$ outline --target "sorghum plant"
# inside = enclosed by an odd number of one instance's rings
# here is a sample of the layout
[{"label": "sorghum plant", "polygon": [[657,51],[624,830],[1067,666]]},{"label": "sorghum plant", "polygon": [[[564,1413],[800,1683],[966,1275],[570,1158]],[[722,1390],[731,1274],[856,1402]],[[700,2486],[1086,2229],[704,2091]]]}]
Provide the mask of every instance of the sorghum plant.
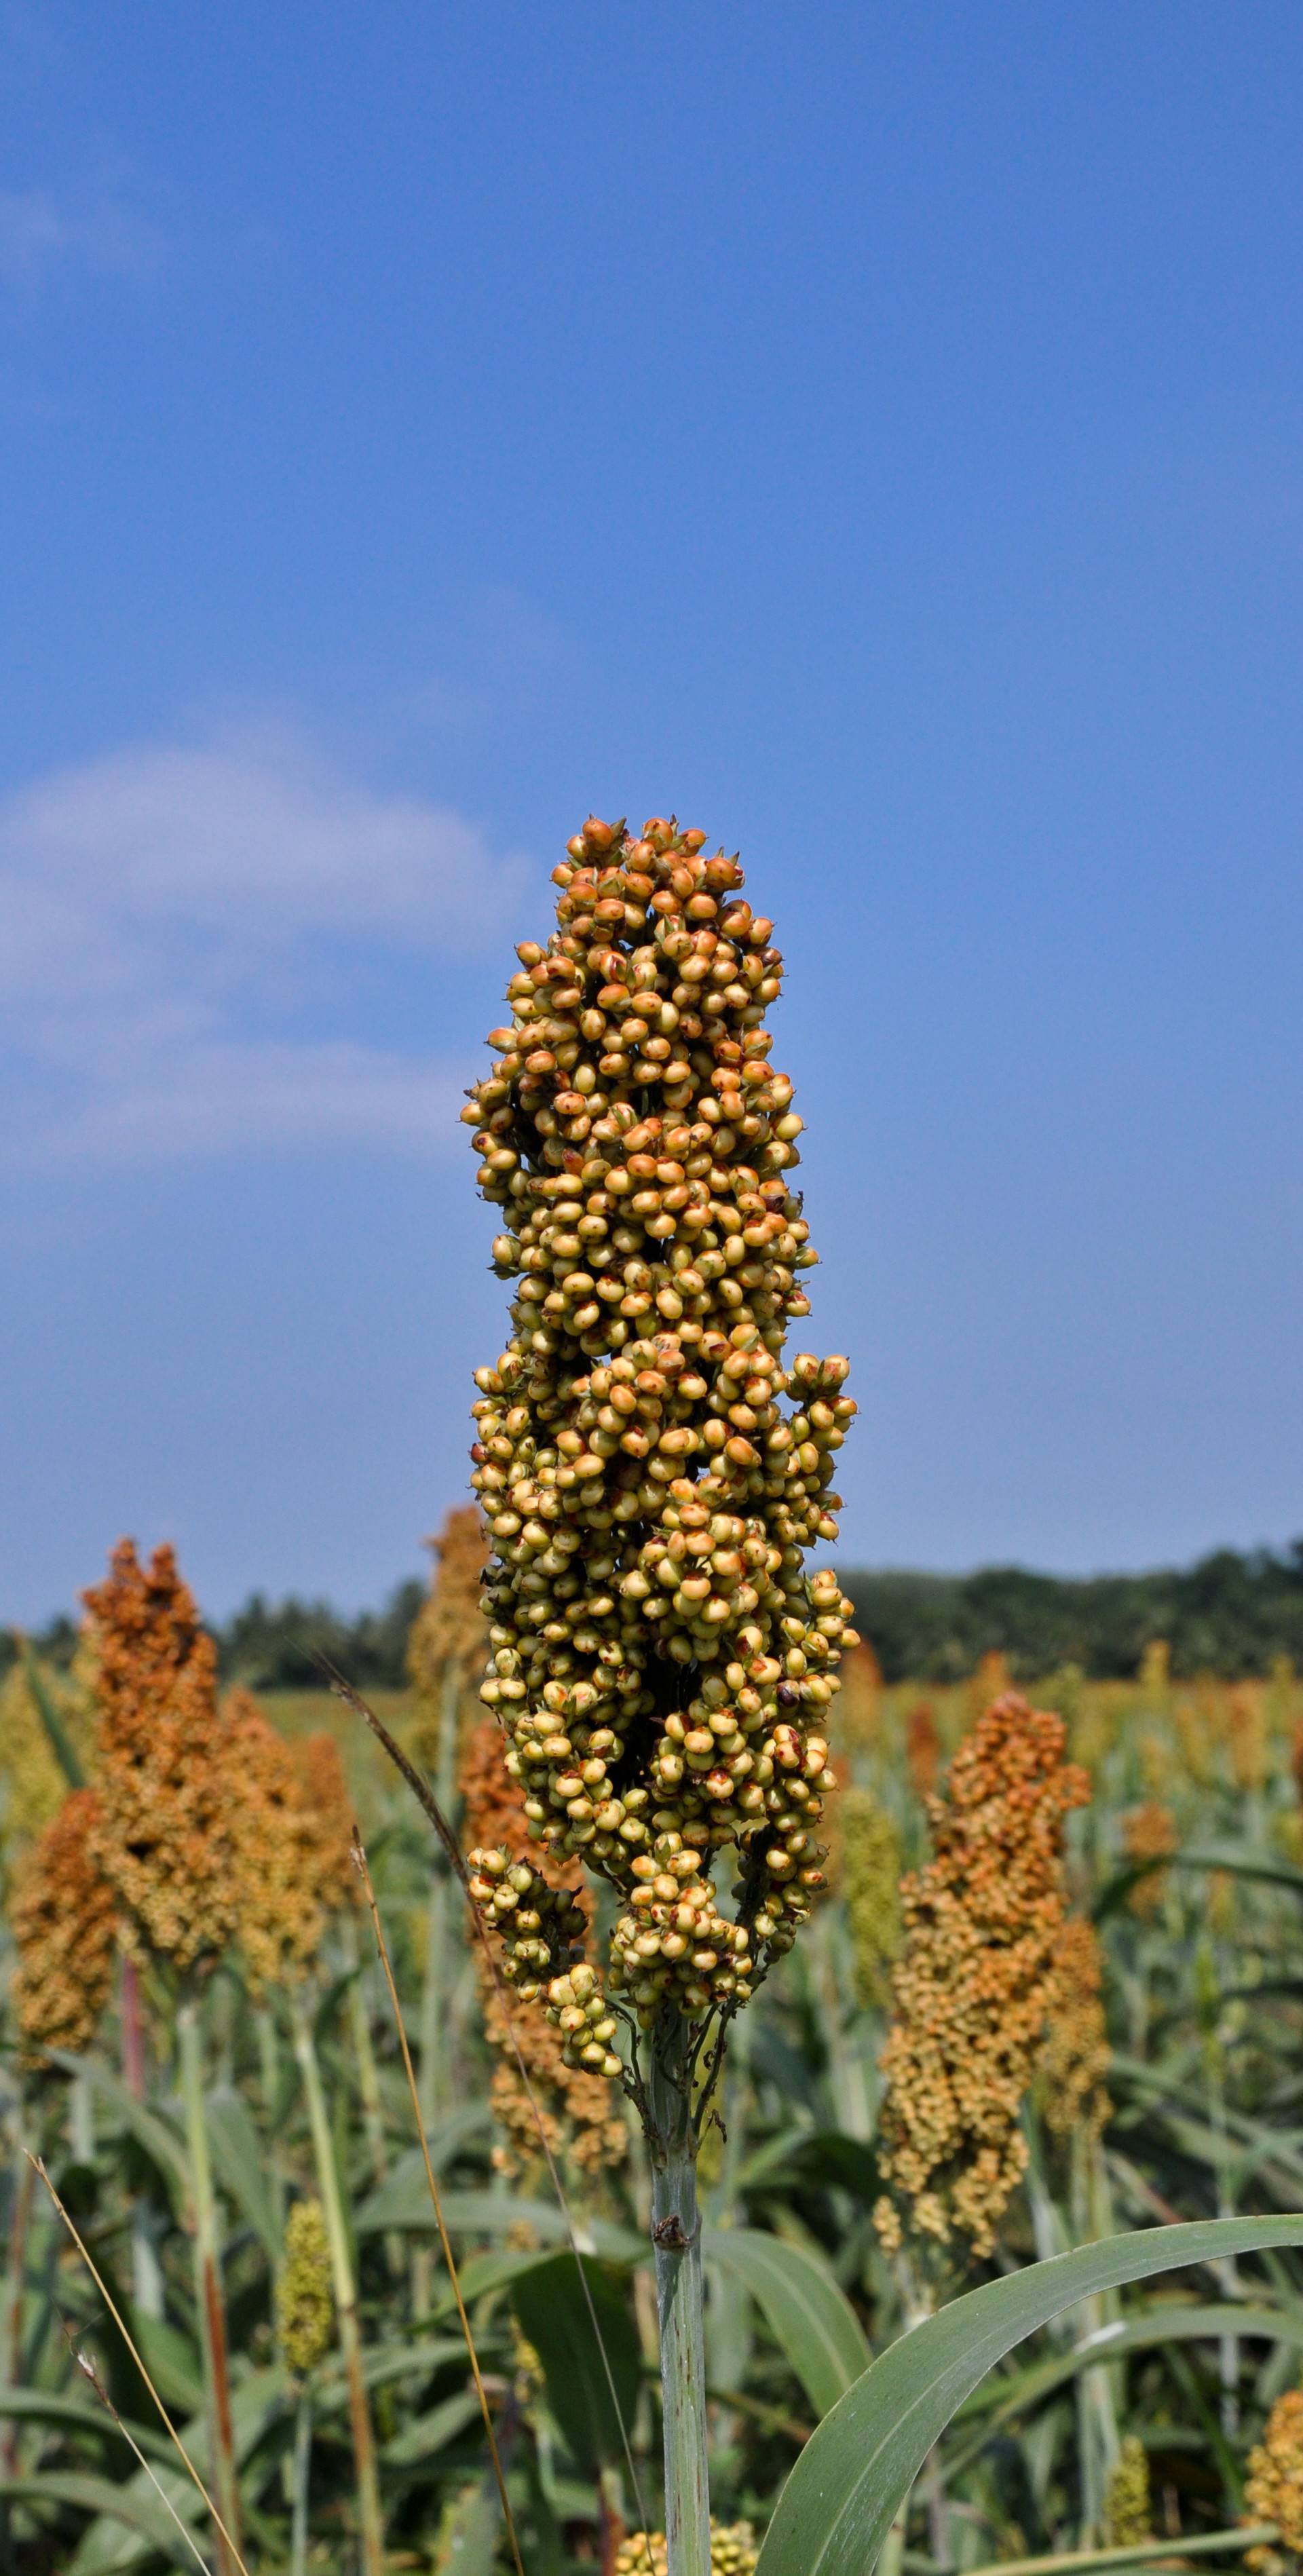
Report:
[{"label": "sorghum plant", "polygon": [[[474,1480],[490,1530],[490,1671],[481,1695],[502,1720],[530,1828],[554,1870],[495,1846],[471,1854],[473,1896],[503,1939],[507,1976],[525,2002],[542,2001],[570,2063],[624,2084],[638,2105],[651,2149],[666,2438],[667,2547],[671,2576],[707,2576],[710,2556],[695,2160],[698,2125],[731,2018],[796,1934],[822,1884],[818,1824],[828,1773],[825,1727],[851,1607],[832,1572],[806,1574],[805,1551],[836,1534],[833,1458],[852,1414],[844,1358],[784,1357],[788,1324],[810,1311],[801,1278],[815,1260],[793,1176],[801,1127],[764,1023],[783,971],[770,921],[752,913],[736,857],[705,854],[706,834],[654,817],[639,836],[591,817],[554,873],[557,925],[546,945],[524,941],[508,993],[511,1021],[490,1035],[498,1060],[469,1105],[484,1195],[505,1211],[494,1265],[516,1284],[508,1349],[479,1372]],[[555,1866],[577,1856],[610,1893],[615,1917],[603,1963],[583,1956],[584,1913]]]},{"label": "sorghum plant", "polygon": [[[494,2162],[504,2171],[527,2171],[539,2161],[541,2126],[552,2155],[588,2174],[624,2163],[629,2148],[629,2130],[608,2079],[567,2058],[563,2037],[547,2016],[541,1999],[525,2003],[517,1993],[509,2032],[502,1999],[482,1945],[474,1945],[474,1959],[486,2037],[494,2062],[489,2099],[506,2144],[495,2152]],[[515,1861],[528,1857],[529,1829],[519,1786],[507,1770],[502,1728],[486,1710],[466,1736],[459,1772],[464,1833],[476,1848],[505,1849]],[[581,1900],[582,1872],[577,1858],[559,1865],[553,1875]]]},{"label": "sorghum plant", "polygon": [[18,2029],[34,2066],[44,2063],[44,2052],[55,2048],[80,2053],[90,2046],[111,1994],[117,1954],[115,1893],[98,1860],[99,1802],[93,1789],[71,1791],[20,1865],[11,1912],[18,1964],[12,1993]]},{"label": "sorghum plant", "polygon": [[[1062,1858],[1063,1815],[1089,1798],[1088,1776],[1065,1758],[1063,1721],[1009,1693],[990,1707],[962,1741],[942,1790],[927,1799],[934,1857],[901,1883],[906,1943],[893,1979],[894,2017],[881,2063],[887,2087],[879,2139],[879,2169],[889,2189],[874,2210],[880,2240],[893,2253],[909,2239],[908,2262],[929,2272],[928,2249],[944,2254],[958,2242],[980,2257],[993,2251],[997,2224],[1028,2163],[1018,2112],[1041,2058],[1065,1910]],[[922,2281],[913,2290],[926,2306]]]},{"label": "sorghum plant", "polygon": [[224,2576],[239,2545],[240,2522],[214,2191],[204,2108],[199,2011],[199,1985],[236,1931],[231,1775],[222,1759],[227,1732],[216,1701],[216,1653],[168,1546],[157,1549],[147,1570],[140,1565],[133,1542],[124,1539],[113,1553],[108,1580],[85,1595],[96,1665],[98,1861],[117,1899],[118,1937],[132,1960],[148,1964],[175,1993],[180,2077],[189,2151],[197,2302],[201,2322],[216,2501],[225,2534],[218,2532],[218,2565]]},{"label": "sorghum plant", "polygon": [[[1273,2405],[1264,2428],[1262,2442],[1250,2451],[1245,2489],[1246,2519],[1276,2523],[1283,2549],[1291,2563],[1303,2555],[1303,2389],[1287,2390]],[[1282,2556],[1267,2547],[1250,2551],[1245,2562],[1252,2568],[1268,2571],[1282,2564]]]}]

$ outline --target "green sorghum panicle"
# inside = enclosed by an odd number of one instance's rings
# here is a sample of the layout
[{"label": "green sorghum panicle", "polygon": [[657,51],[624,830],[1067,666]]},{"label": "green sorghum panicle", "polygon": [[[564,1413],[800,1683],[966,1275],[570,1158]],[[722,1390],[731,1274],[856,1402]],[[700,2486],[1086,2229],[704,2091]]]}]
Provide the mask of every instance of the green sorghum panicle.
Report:
[{"label": "green sorghum panicle", "polygon": [[[825,1729],[851,1609],[832,1570],[806,1575],[803,1552],[836,1534],[833,1458],[853,1413],[844,1358],[783,1357],[788,1322],[810,1311],[800,1278],[815,1258],[792,1177],[801,1125],[763,1023],[782,976],[771,924],[751,913],[736,858],[704,855],[705,835],[654,817],[639,838],[591,818],[558,869],[557,927],[547,946],[525,941],[508,994],[512,1020],[489,1038],[500,1059],[471,1097],[482,1192],[505,1210],[494,1262],[516,1284],[510,1344],[496,1365],[479,1370],[474,1481],[490,1532],[490,1670],[481,1695],[503,1722],[533,1835],[561,1858],[578,1853],[621,1897],[605,1982],[572,1958],[571,1908],[533,1865],[493,1850],[471,1854],[474,1896],[504,1937],[508,1974],[524,1993],[542,1994],[577,2064],[618,2075],[608,1993],[621,1995],[645,2030],[665,2005],[695,2016],[745,2001],[770,1959],[789,1947],[823,1880],[817,1829],[829,1773]],[[730,1914],[711,1874],[713,1855],[733,1845],[741,1874]]]},{"label": "green sorghum panicle", "polygon": [[843,1791],[838,1803],[842,1851],[842,1888],[851,1933],[854,1989],[857,2001],[864,2007],[881,2007],[889,1998],[889,1971],[900,1951],[902,1936],[900,1897],[901,1854],[896,1825],[869,1789],[853,1786]]},{"label": "green sorghum panicle", "polygon": [[1129,2435],[1123,2441],[1119,2458],[1109,2481],[1104,2511],[1106,2546],[1122,2547],[1143,2542],[1152,2535],[1150,2484],[1148,2454],[1139,2436]]},{"label": "green sorghum panicle", "polygon": [[316,2198],[303,2198],[292,2205],[286,2224],[284,2257],[276,2288],[276,2337],[287,2365],[297,2378],[305,2377],[330,2349],[334,2340],[334,2308],[329,2244],[322,2204]]}]

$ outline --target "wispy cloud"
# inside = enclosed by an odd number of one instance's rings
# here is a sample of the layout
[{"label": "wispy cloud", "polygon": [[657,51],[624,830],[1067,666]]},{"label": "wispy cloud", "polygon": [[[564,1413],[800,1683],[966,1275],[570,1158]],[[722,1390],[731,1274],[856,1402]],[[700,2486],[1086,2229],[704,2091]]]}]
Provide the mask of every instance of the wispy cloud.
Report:
[{"label": "wispy cloud", "polygon": [[392,1151],[432,1151],[451,1138],[463,1069],[440,1056],[358,1037],[349,1024],[353,987],[412,957],[462,961],[493,941],[523,873],[464,818],[419,796],[385,793],[345,778],[299,736],[266,729],[198,744],[144,745],[42,778],[0,804],[0,1010],[7,1033],[8,1093],[0,1159],[10,1170],[151,1163],[223,1152],[362,1142]]},{"label": "wispy cloud", "polygon": [[76,267],[99,275],[136,276],[154,271],[162,248],[156,231],[128,208],[116,187],[103,183],[88,187],[81,185],[62,192],[44,188],[0,191],[0,279],[31,289],[59,270]]}]

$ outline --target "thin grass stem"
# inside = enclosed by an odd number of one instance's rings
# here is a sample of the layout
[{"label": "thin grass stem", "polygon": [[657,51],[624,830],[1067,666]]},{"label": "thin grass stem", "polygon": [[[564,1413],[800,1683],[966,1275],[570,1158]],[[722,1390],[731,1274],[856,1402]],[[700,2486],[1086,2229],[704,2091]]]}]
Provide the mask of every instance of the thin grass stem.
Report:
[{"label": "thin grass stem", "polygon": [[250,2572],[216,2505],[176,2430],[116,2301],[51,2179],[42,2159],[23,2149],[29,2164],[41,2179],[101,2295],[106,2308],[133,2359],[165,2429],[205,2505],[220,2536],[226,2541],[240,2576],[250,2576]]},{"label": "thin grass stem", "polygon": [[226,2327],[220,2268],[217,2215],[204,2104],[200,2021],[197,1997],[192,1993],[184,1996],[177,2013],[179,2064],[190,2173],[196,2294],[200,2320],[214,2487],[220,2509],[218,2560],[222,2576],[226,2576],[232,2546],[238,2547],[240,2504],[231,2412]]},{"label": "thin grass stem", "polygon": [[341,2347],[347,2380],[364,2576],[384,2576],[383,2522],[373,2427],[364,2376],[354,2268],[332,2135],[309,2016],[300,1990],[294,1989],[289,1997],[294,2046],[302,2077],[330,2255]]}]

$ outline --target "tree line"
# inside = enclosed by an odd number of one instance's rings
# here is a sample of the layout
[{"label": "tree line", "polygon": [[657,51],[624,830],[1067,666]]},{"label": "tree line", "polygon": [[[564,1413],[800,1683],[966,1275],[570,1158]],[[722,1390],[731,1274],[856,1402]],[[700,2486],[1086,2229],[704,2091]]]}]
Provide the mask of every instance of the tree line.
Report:
[{"label": "tree line", "polygon": [[[1148,1644],[1167,1639],[1174,1675],[1211,1670],[1228,1679],[1264,1674],[1283,1656],[1303,1669],[1303,1538],[1278,1551],[1219,1549],[1186,1568],[1080,1578],[1054,1576],[1017,1567],[986,1567],[964,1576],[897,1570],[842,1570],[842,1582],[855,1604],[857,1626],[875,1650],[886,1680],[954,1681],[969,1672],[985,1652],[1003,1652],[1016,1679],[1031,1680],[1073,1663],[1092,1679],[1134,1674]],[[382,1607],[349,1618],[326,1602],[288,1598],[276,1604],[257,1592],[226,1623],[214,1626],[223,1677],[258,1690],[321,1688],[334,1670],[362,1690],[403,1686],[407,1635],[426,1588],[418,1577],[399,1582]],[[57,1665],[69,1664],[76,1642],[76,1625],[64,1615],[30,1641]],[[20,1650],[16,1631],[0,1631],[0,1673]]]}]

